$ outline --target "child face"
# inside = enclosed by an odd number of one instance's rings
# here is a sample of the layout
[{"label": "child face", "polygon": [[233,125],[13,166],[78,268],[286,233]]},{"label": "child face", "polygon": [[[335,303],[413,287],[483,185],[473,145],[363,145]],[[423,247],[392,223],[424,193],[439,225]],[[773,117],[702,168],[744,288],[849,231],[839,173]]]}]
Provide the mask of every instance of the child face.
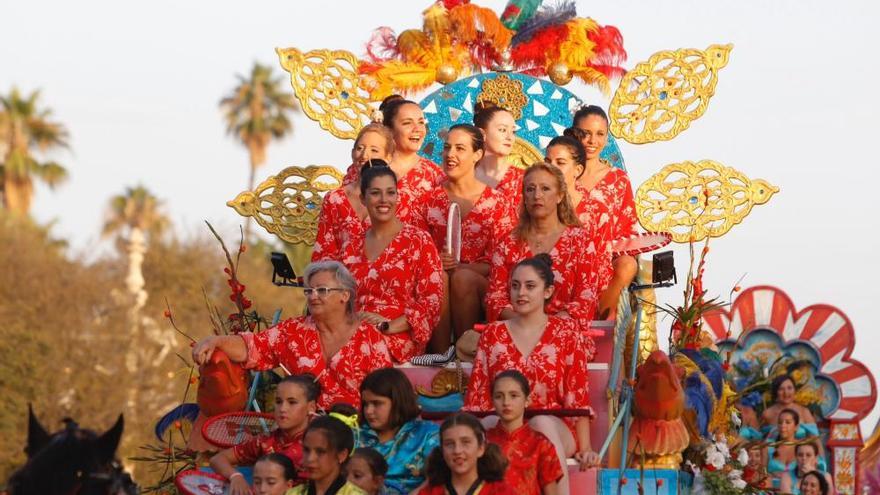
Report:
[{"label": "child face", "polygon": [[382,432],[391,428],[390,422],[391,414],[392,402],[390,398],[376,394],[369,390],[363,390],[362,395],[363,410],[364,418],[370,427],[377,432]]},{"label": "child face", "polygon": [[442,454],[445,462],[454,476],[462,476],[477,472],[477,460],[485,453],[485,447],[478,439],[475,433],[470,427],[462,425],[454,425],[442,433],[441,442]]},{"label": "child face", "polygon": [[326,431],[318,429],[308,431],[304,437],[303,442],[303,469],[307,478],[311,480],[335,480],[339,475],[341,470],[341,466],[346,460],[348,452],[338,452],[333,449],[328,440]]},{"label": "child face", "polygon": [[300,384],[285,382],[279,384],[276,390],[274,415],[278,426],[282,431],[300,430],[306,426],[310,415],[314,413],[316,409],[316,405],[314,401],[308,401],[305,390]]},{"label": "child face", "polygon": [[375,476],[366,460],[359,456],[355,456],[350,459],[347,466],[347,480],[371,495],[379,493],[380,489],[384,483],[384,477],[380,476]]},{"label": "child face", "polygon": [[260,461],[255,464],[253,471],[253,490],[256,495],[282,495],[292,486],[293,482],[284,478],[284,470],[280,465],[270,461]]},{"label": "child face", "polygon": [[529,403],[529,399],[518,382],[512,378],[505,377],[495,381],[492,397],[493,405],[502,422],[510,422],[518,420],[522,420],[525,410]]},{"label": "child face", "polygon": [[778,422],[779,438],[788,440],[793,439],[798,426],[793,416],[787,413],[783,413],[778,415]]}]

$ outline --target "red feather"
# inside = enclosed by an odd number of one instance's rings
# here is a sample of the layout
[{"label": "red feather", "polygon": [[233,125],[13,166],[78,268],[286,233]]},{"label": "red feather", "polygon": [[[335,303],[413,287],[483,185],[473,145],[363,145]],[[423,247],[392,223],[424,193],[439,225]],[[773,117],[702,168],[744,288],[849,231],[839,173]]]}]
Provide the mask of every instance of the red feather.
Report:
[{"label": "red feather", "polygon": [[521,70],[537,70],[540,66],[540,71],[544,73],[544,67],[548,58],[557,58],[560,43],[568,37],[568,26],[564,23],[546,28],[538,32],[528,41],[517,45],[512,48],[511,55],[511,59],[517,68]]},{"label": "red feather", "polygon": [[457,6],[470,3],[470,0],[443,0],[443,4],[446,9],[450,10]]},{"label": "red feather", "polygon": [[627,60],[627,54],[623,45],[623,38],[619,30],[613,26],[599,26],[597,30],[589,32],[586,36],[596,45],[593,49],[594,55],[588,66],[602,73],[610,78],[617,77],[622,77],[626,72],[621,64]]}]

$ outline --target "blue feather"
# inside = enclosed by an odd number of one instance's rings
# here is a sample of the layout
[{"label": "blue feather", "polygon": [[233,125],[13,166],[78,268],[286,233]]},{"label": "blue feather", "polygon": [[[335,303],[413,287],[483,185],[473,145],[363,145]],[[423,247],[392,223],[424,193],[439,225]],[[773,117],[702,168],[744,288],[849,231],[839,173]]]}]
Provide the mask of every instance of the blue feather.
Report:
[{"label": "blue feather", "polygon": [[697,350],[685,349],[680,351],[694,362],[706,376],[712,386],[716,399],[720,399],[723,391],[724,371],[721,363],[711,355],[707,356]]},{"label": "blue feather", "polygon": [[570,0],[565,0],[554,6],[542,6],[538,12],[520,26],[510,42],[512,47],[530,40],[539,32],[546,28],[564,23],[576,17],[576,7],[574,1]]},{"label": "blue feather", "polygon": [[177,420],[186,419],[191,422],[195,421],[200,411],[199,406],[194,403],[183,403],[165,414],[155,425],[155,434],[160,442],[165,442],[164,435],[168,428]]},{"label": "blue feather", "polygon": [[711,395],[712,393],[701,379],[698,373],[693,373],[684,380],[684,389],[686,408],[693,410],[696,414],[698,431],[704,436],[708,436],[708,427],[713,408]]}]

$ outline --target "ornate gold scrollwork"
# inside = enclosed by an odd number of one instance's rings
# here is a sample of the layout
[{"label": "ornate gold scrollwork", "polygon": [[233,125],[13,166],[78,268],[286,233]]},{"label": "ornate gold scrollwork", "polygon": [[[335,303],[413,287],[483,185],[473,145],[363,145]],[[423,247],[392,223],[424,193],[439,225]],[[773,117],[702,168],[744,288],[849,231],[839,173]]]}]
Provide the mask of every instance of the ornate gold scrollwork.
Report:
[{"label": "ornate gold scrollwork", "polygon": [[687,242],[691,239],[697,241],[708,237],[720,237],[745,218],[754,205],[767,203],[779,189],[761,178],[753,180],[737,170],[711,160],[703,160],[696,163],[686,161],[668,165],[644,182],[637,190],[635,201],[640,224],[648,231],[670,232],[675,242]]},{"label": "ornate gold scrollwork", "polygon": [[521,119],[522,114],[522,110],[528,102],[528,98],[523,90],[523,82],[515,80],[503,74],[493,79],[488,79],[483,82],[480,93],[477,97],[477,101],[488,101],[507,110],[513,115],[515,120]]},{"label": "ornate gold scrollwork", "polygon": [[258,185],[254,191],[244,191],[226,204],[244,217],[253,217],[259,225],[288,243],[297,243],[314,244],[317,231],[317,223],[323,197],[325,193],[341,186],[342,174],[333,166],[314,166],[300,167],[292,166],[285,169],[275,176],[271,176]]},{"label": "ornate gold scrollwork", "polygon": [[612,134],[634,144],[641,144],[664,140],[670,140],[689,127],[690,123],[704,114],[714,93],[718,78],[718,71],[727,65],[733,44],[709,46],[705,51],[694,49],[683,49],[657,52],[646,61],[640,63],[625,76],[619,85],[609,108]]},{"label": "ornate gold scrollwork", "polygon": [[305,114],[334,136],[344,139],[355,139],[359,130],[369,121],[372,109],[368,95],[359,87],[358,64],[357,58],[349,52],[341,50],[315,50],[304,53],[295,48],[276,49],[283,68],[290,73],[292,86]]}]

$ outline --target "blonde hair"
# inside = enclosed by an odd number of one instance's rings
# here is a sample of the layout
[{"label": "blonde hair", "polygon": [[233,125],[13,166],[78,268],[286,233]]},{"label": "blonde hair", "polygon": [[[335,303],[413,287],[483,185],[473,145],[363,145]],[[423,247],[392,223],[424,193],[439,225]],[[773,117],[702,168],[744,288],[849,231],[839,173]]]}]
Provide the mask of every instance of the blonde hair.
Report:
[{"label": "blonde hair", "polygon": [[[557,218],[563,225],[571,227],[581,227],[582,225],[578,219],[571,201],[563,174],[559,168],[543,162],[537,162],[527,168],[523,177],[523,182],[521,194],[525,195],[526,180],[530,175],[538,171],[543,171],[548,173],[556,179],[556,185],[558,189],[563,196],[562,201],[557,204]],[[519,221],[513,232],[514,236],[521,240],[525,240],[527,234],[531,229],[532,223],[532,219],[522,199],[520,209]]]},{"label": "blonde hair", "polygon": [[373,122],[363,127],[359,132],[352,148],[356,148],[358,143],[365,134],[372,132],[380,135],[385,140],[386,152],[386,156],[392,155],[396,148],[396,144],[394,140],[392,130],[380,123]]}]

